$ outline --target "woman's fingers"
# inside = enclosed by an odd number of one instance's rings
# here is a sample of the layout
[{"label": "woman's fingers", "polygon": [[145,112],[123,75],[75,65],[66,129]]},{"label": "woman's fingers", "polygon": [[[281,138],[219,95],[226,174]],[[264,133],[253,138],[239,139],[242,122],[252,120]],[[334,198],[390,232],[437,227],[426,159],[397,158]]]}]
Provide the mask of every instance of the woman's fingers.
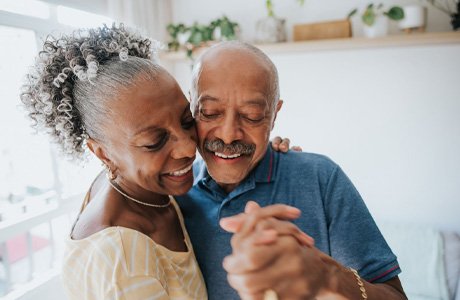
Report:
[{"label": "woman's fingers", "polygon": [[[301,246],[314,247],[314,239],[307,234],[300,230],[297,226],[292,223],[285,221],[278,220],[273,218],[268,218],[259,222],[256,227],[254,241],[255,245],[269,244],[273,243],[277,236],[291,236],[295,238]],[[276,235],[272,233],[272,231],[276,232]]]},{"label": "woman's fingers", "polygon": [[290,143],[290,139],[288,138],[284,138],[279,146],[280,153],[281,152],[287,152],[289,151]]},{"label": "woman's fingers", "polygon": [[[282,204],[276,204],[267,206],[256,209],[254,207],[248,209],[252,211],[251,213],[243,213],[233,216],[220,219],[220,226],[225,230],[233,233],[238,232],[251,233],[257,223],[257,222],[265,218],[269,218],[271,217],[284,220],[291,220],[296,219],[300,217],[301,211],[297,208]],[[247,204],[253,206],[253,204]]]},{"label": "woman's fingers", "polygon": [[276,136],[271,142],[272,149],[276,151],[279,151],[279,146],[282,142],[282,138],[278,136]]},{"label": "woman's fingers", "polygon": [[290,143],[290,139],[288,138],[282,138],[278,136],[276,136],[271,142],[272,149],[275,151],[280,152],[284,152],[284,153],[289,151]]}]

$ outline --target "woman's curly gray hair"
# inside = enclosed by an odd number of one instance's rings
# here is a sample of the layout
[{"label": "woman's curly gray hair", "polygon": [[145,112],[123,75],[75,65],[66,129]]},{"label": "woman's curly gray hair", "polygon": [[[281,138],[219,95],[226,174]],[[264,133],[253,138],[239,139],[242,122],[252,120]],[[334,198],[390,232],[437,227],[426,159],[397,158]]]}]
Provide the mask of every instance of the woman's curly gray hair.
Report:
[{"label": "woman's curly gray hair", "polygon": [[35,65],[26,76],[26,82],[22,87],[20,97],[35,128],[46,131],[61,147],[64,153],[73,158],[82,158],[86,150],[85,142],[88,137],[102,139],[101,125],[104,118],[110,111],[110,104],[106,101],[116,98],[117,92],[133,84],[133,79],[142,76],[147,79],[154,80],[160,68],[152,59],[154,52],[159,48],[149,39],[141,36],[136,32],[126,28],[121,24],[117,26],[113,23],[112,27],[104,26],[99,28],[86,30],[79,30],[70,35],[64,35],[57,39],[50,36],[46,38],[43,48],[36,59]]}]

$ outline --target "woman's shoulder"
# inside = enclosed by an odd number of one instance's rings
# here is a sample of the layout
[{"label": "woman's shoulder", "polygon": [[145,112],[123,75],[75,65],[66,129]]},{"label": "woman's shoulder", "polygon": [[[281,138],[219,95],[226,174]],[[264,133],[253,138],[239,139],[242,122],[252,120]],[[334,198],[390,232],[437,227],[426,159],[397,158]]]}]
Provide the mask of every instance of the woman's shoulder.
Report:
[{"label": "woman's shoulder", "polygon": [[128,213],[124,204],[122,197],[117,193],[111,190],[110,186],[105,178],[101,173],[100,175],[95,179],[86,195],[83,205],[71,232],[71,237],[76,240],[84,239],[93,235],[109,227],[116,226],[118,219]]},{"label": "woman's shoulder", "polygon": [[[156,253],[156,249],[149,238],[137,230],[118,226],[112,226],[101,230],[87,237],[78,240],[68,239],[65,259],[65,264],[71,268],[75,264],[90,265],[95,267],[94,271],[99,272],[111,272],[117,274],[118,279],[141,275],[157,276],[156,272],[161,259],[161,253]],[[88,272],[93,272],[89,268]]]}]

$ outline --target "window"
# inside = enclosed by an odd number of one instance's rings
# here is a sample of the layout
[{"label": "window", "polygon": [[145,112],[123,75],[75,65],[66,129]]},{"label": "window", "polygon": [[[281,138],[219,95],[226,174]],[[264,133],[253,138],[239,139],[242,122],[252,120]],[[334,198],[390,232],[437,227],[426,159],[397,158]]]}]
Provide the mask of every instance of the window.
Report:
[{"label": "window", "polygon": [[108,25],[112,24],[113,20],[107,17],[68,7],[62,6],[57,6],[57,19],[59,23],[75,27],[80,28],[99,26],[104,23]]},{"label": "window", "polygon": [[[25,112],[20,108],[19,92],[25,72],[32,63],[37,50],[35,33],[31,30],[0,26],[0,72],[0,81],[3,87],[0,91],[0,97],[2,101],[2,108],[0,112],[0,137],[2,141],[0,148],[1,157],[0,162],[0,200],[13,204],[26,200],[27,195],[36,195],[50,191],[53,187],[53,175],[49,143],[43,137],[34,135],[28,121],[25,117]],[[16,207],[3,204],[1,219],[8,219],[16,214]]]},{"label": "window", "polygon": [[7,293],[18,291],[15,284],[32,282],[35,277],[43,281],[44,276],[51,270],[58,270],[63,250],[64,237],[68,235],[73,216],[83,197],[77,196],[70,206],[67,200],[73,195],[83,194],[102,167],[94,158],[83,165],[76,165],[59,156],[55,146],[50,143],[49,137],[34,132],[23,108],[19,96],[21,86],[28,67],[32,65],[39,49],[37,47],[48,33],[56,33],[76,27],[93,27],[113,23],[109,18],[63,6],[59,6],[36,0],[0,0],[0,97],[2,104],[0,111],[0,207],[0,226],[0,298]]},{"label": "window", "polygon": [[50,12],[49,5],[41,1],[31,0],[2,0],[0,4],[0,10],[2,10],[13,13],[23,15],[44,19],[48,19],[50,16]]}]

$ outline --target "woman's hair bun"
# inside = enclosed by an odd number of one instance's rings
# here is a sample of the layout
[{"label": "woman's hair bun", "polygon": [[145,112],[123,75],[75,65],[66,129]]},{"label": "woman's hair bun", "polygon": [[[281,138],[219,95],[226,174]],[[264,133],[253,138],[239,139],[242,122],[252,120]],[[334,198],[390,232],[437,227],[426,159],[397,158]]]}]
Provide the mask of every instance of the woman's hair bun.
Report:
[{"label": "woman's hair bun", "polygon": [[78,30],[69,35],[63,35],[57,39],[50,35],[44,40],[43,48],[36,59],[35,64],[26,75],[25,82],[22,87],[20,97],[35,128],[46,131],[61,147],[64,152],[72,157],[81,157],[85,152],[85,142],[88,137],[80,113],[76,107],[74,96],[74,86],[80,82],[86,82],[91,83],[97,77],[100,66],[117,59],[124,61],[128,60],[130,56],[148,59],[152,59],[153,52],[158,50],[158,45],[151,40],[143,37],[135,31],[128,29],[122,24],[117,25],[113,24],[110,28],[105,25],[101,27],[87,30]]}]

